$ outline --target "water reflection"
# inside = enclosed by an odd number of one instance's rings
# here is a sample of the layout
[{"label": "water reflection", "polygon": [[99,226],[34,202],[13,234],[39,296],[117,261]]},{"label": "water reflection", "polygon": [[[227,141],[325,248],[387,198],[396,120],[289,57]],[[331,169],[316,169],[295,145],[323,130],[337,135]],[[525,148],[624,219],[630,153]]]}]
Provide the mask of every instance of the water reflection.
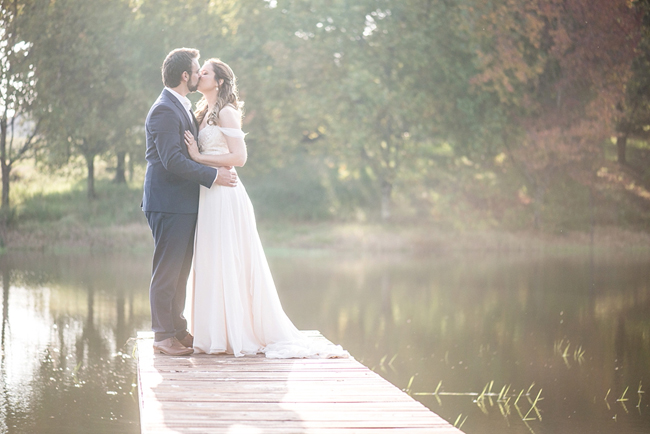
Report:
[{"label": "water reflection", "polygon": [[[291,316],[304,328],[319,314],[323,332],[341,343],[366,364],[403,389],[414,375],[411,390],[415,393],[450,392],[481,393],[490,382],[496,394],[509,387],[509,408],[495,399],[476,403],[477,396],[419,395],[415,397],[451,422],[468,417],[462,429],[469,433],[629,433],[650,432],[650,410],[638,387],[648,383],[650,360],[650,269],[647,255],[597,255],[591,258],[588,254],[571,256],[515,255],[496,257],[485,255],[415,258],[314,258],[297,261],[277,261],[279,288],[294,288],[282,298]],[[526,426],[513,404],[521,390],[527,391],[533,385],[530,400],[520,399],[518,408],[525,416],[540,389],[543,400],[537,404],[542,420],[533,412],[528,415],[536,418]],[[322,306],[321,312],[305,312],[304,299]],[[618,401],[629,386],[625,401]],[[327,316],[338,318],[328,323]]]},{"label": "water reflection", "polygon": [[128,259],[117,258],[22,256],[4,256],[0,261],[3,279],[3,315],[1,373],[3,380],[2,400],[3,404],[2,432],[17,433],[92,433],[139,432],[137,402],[130,393],[135,382],[133,361],[126,343],[135,330],[144,328],[150,322],[146,294],[147,278],[143,281],[140,261],[135,265]]},{"label": "water reflection", "polygon": [[[650,432],[650,400],[643,393],[650,383],[650,269],[647,255],[469,255],[381,257],[270,251],[270,262],[285,310],[300,329],[318,329],[397,386],[410,389],[414,397],[451,422],[464,421],[463,430],[469,434],[502,433],[573,434]],[[134,363],[127,340],[138,330],[149,329],[148,289],[150,257],[24,255],[0,256],[3,294],[0,370],[0,432],[19,433],[139,432]],[[539,392],[542,400],[532,405]],[[521,421],[527,413],[531,421]]]}]

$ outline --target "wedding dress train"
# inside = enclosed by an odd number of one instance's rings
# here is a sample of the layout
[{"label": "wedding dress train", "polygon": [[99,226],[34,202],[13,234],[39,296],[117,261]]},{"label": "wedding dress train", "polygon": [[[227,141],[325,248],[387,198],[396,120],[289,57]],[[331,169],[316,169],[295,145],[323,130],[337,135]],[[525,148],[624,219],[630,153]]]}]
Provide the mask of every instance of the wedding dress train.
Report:
[{"label": "wedding dress train", "polygon": [[[238,357],[248,354],[264,353],[269,358],[316,358],[349,357],[348,353],[337,345],[315,342],[306,337],[295,327],[282,308],[257,230],[253,207],[241,180],[236,187],[213,186],[209,189],[201,186],[194,250],[193,268],[188,284],[188,299],[190,331],[194,336],[194,352],[211,354],[224,353],[233,354]],[[204,154],[221,154],[229,152],[225,136],[243,137],[244,133],[240,130],[208,125],[199,132],[199,147]]]}]

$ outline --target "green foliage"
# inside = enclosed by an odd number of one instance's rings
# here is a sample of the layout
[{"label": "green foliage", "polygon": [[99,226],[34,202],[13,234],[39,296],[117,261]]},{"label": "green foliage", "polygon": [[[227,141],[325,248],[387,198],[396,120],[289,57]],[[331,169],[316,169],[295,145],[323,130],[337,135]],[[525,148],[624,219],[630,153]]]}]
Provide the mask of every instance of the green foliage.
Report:
[{"label": "green foliage", "polygon": [[59,223],[67,225],[78,225],[96,227],[127,224],[144,220],[143,214],[139,206],[142,195],[141,188],[120,184],[116,184],[107,180],[101,180],[97,182],[96,189],[97,198],[93,201],[87,201],[83,180],[73,183],[70,188],[59,192],[38,193],[25,199],[23,203],[17,208],[15,221],[19,221],[23,224],[38,223]]},{"label": "green foliage", "polygon": [[320,174],[321,161],[304,158],[295,158],[287,168],[275,170],[265,173],[240,170],[240,176],[249,194],[254,207],[257,219],[264,222],[275,221],[306,221],[323,220],[332,217],[332,213],[329,208],[330,202],[327,191],[323,185]]},{"label": "green foliage", "polygon": [[32,26],[29,35],[33,45],[30,51],[36,78],[37,106],[35,111],[43,120],[43,129],[49,145],[45,157],[53,164],[69,164],[71,156],[82,155],[86,163],[88,174],[87,194],[90,199],[94,198],[94,169],[95,157],[106,153],[127,139],[129,130],[140,122],[137,116],[131,109],[128,83],[130,79],[128,41],[123,37],[126,23],[131,14],[127,4],[120,0],[105,0],[102,6],[81,0],[64,0],[50,3],[36,3],[29,11]]},{"label": "green foliage", "polygon": [[[128,154],[134,183],[144,164],[143,123],[149,107],[161,91],[160,64],[169,50],[186,45],[200,49],[203,58],[220,57],[235,70],[245,106],[244,128],[249,152],[248,164],[239,171],[261,220],[337,220],[427,222],[446,229],[495,228],[587,229],[594,214],[596,223],[627,224],[648,228],[650,210],[647,105],[648,2],[599,1],[603,8],[591,8],[587,0],[556,1],[418,0],[329,0],[323,3],[300,0],[147,0],[58,0],[54,2],[24,2],[26,13],[20,36],[26,43],[37,96],[29,116],[42,120],[48,146],[34,155],[37,160],[65,170],[85,159],[89,178],[94,174],[91,162],[114,164],[116,154]],[[138,220],[138,189],[99,182],[96,202],[81,206],[82,185],[74,175],[70,191],[24,195],[17,209],[19,219],[56,221],[90,219],[100,224]],[[627,168],[616,167],[607,140],[625,126],[630,133]],[[612,20],[622,23],[608,40],[601,30]],[[120,196],[129,201],[128,208],[119,207]],[[596,176],[604,166],[608,176]],[[623,217],[611,210],[626,209]],[[587,13],[587,24],[577,19]],[[107,206],[105,218],[98,207]]]}]

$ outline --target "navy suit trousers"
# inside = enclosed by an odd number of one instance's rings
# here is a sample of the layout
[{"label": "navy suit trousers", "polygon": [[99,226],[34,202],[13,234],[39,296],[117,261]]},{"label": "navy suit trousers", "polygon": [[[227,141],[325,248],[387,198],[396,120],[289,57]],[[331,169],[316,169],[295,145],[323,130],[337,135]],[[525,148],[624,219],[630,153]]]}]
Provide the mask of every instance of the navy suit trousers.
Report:
[{"label": "navy suit trousers", "polygon": [[191,267],[197,214],[183,214],[160,212],[145,212],[154,240],[154,250],[152,272],[152,278],[150,286],[150,298],[152,317],[152,328],[155,333],[155,341],[160,341],[174,336],[181,340],[187,333],[187,322],[183,315],[186,295],[186,288],[188,277]]}]

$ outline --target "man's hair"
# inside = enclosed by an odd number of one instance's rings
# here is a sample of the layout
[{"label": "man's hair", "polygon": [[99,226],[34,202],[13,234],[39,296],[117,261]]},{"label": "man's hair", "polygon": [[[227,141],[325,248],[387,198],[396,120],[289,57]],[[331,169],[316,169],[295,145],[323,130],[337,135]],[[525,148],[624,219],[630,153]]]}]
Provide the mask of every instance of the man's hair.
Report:
[{"label": "man's hair", "polygon": [[192,70],[192,61],[199,58],[199,51],[195,49],[185,48],[179,48],[171,51],[166,57],[162,66],[162,80],[164,85],[170,88],[174,88],[180,85],[183,72],[188,72],[191,76]]}]

